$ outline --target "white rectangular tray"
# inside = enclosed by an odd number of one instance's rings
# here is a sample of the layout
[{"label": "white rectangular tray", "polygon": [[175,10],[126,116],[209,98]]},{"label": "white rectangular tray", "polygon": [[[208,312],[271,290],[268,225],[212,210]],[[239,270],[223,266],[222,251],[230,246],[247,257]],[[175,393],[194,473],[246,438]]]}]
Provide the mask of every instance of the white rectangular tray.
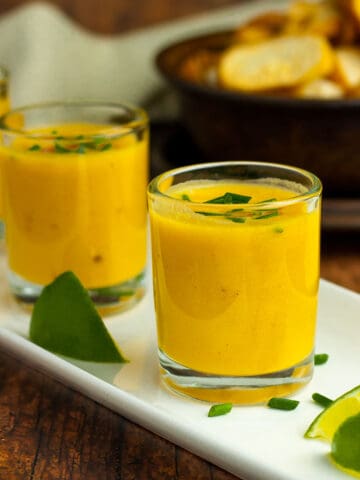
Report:
[{"label": "white rectangular tray", "polygon": [[[330,358],[328,364],[316,367],[313,381],[295,397],[302,402],[295,411],[287,412],[272,410],[264,406],[236,407],[228,416],[207,418],[208,404],[184,398],[168,392],[159,383],[154,315],[151,291],[133,311],[108,319],[107,325],[131,362],[123,366],[82,362],[61,358],[44,350],[33,344],[26,338],[29,320],[12,302],[7,291],[5,279],[0,277],[0,347],[23,359],[35,368],[45,372],[120,414],[246,480],[339,480],[350,478],[333,467],[326,456],[330,446],[318,441],[304,439],[303,434],[310,423],[321,409],[311,401],[311,394],[316,391],[334,398],[360,383],[356,366],[360,364],[360,351],[357,341],[360,337],[360,295],[321,280],[317,344],[317,352],[329,352]],[[0,261],[0,273],[4,269]]]}]

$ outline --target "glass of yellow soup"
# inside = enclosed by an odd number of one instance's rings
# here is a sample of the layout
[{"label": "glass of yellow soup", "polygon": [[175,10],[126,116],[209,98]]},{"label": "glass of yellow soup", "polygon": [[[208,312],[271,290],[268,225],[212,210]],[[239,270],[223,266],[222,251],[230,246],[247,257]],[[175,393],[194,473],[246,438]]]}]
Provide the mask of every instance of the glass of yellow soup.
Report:
[{"label": "glass of yellow soup", "polygon": [[[8,111],[10,106],[9,93],[9,73],[5,67],[0,66],[0,116],[4,114]],[[3,211],[1,188],[1,157],[0,160],[0,242],[3,240],[4,234]]]},{"label": "glass of yellow soup", "polygon": [[292,393],[308,382],[312,376],[319,276],[320,212],[321,183],[317,177],[300,169],[282,165],[239,161],[196,165],[175,169],[156,177],[149,185],[148,191],[151,231],[154,292],[161,376],[164,383],[175,391],[203,400],[214,402],[261,403],[274,396],[284,396]]},{"label": "glass of yellow soup", "polygon": [[34,303],[42,288],[64,271],[73,271],[88,290],[94,302],[106,312],[128,308],[139,300],[144,292],[143,278],[146,261],[146,189],[148,173],[148,120],[145,112],[140,109],[114,103],[72,102],[37,105],[11,111],[2,118],[0,154],[2,158],[4,212],[8,258],[10,287],[16,298],[25,303]]}]

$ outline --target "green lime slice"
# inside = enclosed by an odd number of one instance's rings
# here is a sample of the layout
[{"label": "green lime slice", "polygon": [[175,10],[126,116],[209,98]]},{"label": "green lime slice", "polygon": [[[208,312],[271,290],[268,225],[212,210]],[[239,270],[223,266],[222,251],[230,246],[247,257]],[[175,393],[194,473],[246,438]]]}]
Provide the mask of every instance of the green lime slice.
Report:
[{"label": "green lime slice", "polygon": [[344,421],[335,432],[332,442],[331,457],[336,466],[357,477],[360,478],[360,412],[357,415],[351,416]]},{"label": "green lime slice", "polygon": [[305,438],[318,438],[326,440],[330,442],[333,438],[334,434],[338,428],[347,418],[360,412],[360,385],[359,385],[339,397],[329,406],[320,413],[313,421],[308,429],[305,433]]},{"label": "green lime slice", "polygon": [[86,361],[123,363],[127,361],[106,328],[102,319],[93,304],[88,294],[76,276],[71,272],[65,272],[59,276],[50,284],[44,288],[34,307],[31,319],[29,336],[31,341],[48,350],[66,356]]}]

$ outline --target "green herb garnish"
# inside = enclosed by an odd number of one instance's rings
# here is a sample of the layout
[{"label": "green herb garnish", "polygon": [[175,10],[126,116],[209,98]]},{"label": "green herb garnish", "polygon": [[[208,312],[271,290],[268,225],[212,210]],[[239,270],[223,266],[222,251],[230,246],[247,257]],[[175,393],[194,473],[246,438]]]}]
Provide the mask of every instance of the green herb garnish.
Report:
[{"label": "green herb garnish", "polygon": [[285,398],[280,398],[274,397],[269,400],[267,404],[269,408],[275,409],[284,410],[288,411],[296,409],[300,402],[299,401]]},{"label": "green herb garnish", "polygon": [[326,408],[333,403],[333,402],[334,401],[329,398],[318,393],[313,393],[312,398],[315,402],[322,406]]},{"label": "green herb garnish", "polygon": [[253,197],[238,194],[229,192],[227,192],[223,195],[209,200],[203,203],[209,204],[207,203],[214,204],[241,204],[248,203],[251,199]]},{"label": "green herb garnish", "polygon": [[181,197],[182,200],[185,201],[190,201],[191,203],[191,200],[189,196],[190,195],[184,194],[182,194]]},{"label": "green herb garnish", "polygon": [[235,223],[245,223],[246,219],[242,217],[228,217],[229,220]]},{"label": "green herb garnish", "polygon": [[67,153],[71,153],[72,151],[66,148],[59,144],[60,143],[55,142],[54,147],[55,145],[55,151],[58,153],[63,153],[63,154]]},{"label": "green herb garnish", "polygon": [[224,415],[230,413],[230,412],[232,409],[232,403],[224,403],[222,404],[218,404],[211,406],[208,413],[208,417],[211,417]]},{"label": "green herb garnish", "polygon": [[282,228],[283,227],[278,226],[274,227],[274,232],[280,234],[284,232],[284,229]]},{"label": "green herb garnish", "polygon": [[279,214],[277,210],[271,210],[273,211],[269,211],[269,213],[265,213],[261,212],[259,216],[254,217],[253,216],[254,220],[259,220],[271,218],[275,216],[278,216]]},{"label": "green herb garnish", "polygon": [[204,212],[200,211],[195,211],[195,213],[200,214],[206,216],[216,216],[225,217],[226,214],[222,213],[211,212],[203,211]]},{"label": "green herb garnish", "polygon": [[105,145],[101,146],[100,150],[103,151],[109,150],[112,146],[112,144],[110,143],[106,143]]},{"label": "green herb garnish", "polygon": [[321,365],[327,363],[328,359],[329,359],[329,355],[325,353],[321,353],[323,354],[315,354],[314,357],[314,363],[316,366]]},{"label": "green herb garnish", "polygon": [[270,198],[268,199],[262,200],[259,202],[255,202],[258,203],[267,203],[277,201],[277,199],[275,198]]},{"label": "green herb garnish", "polygon": [[74,138],[77,140],[83,140],[85,138],[84,135],[79,135]]},{"label": "green herb garnish", "polygon": [[41,149],[40,145],[36,144],[32,146],[29,148],[29,151],[39,151]]},{"label": "green herb garnish", "polygon": [[84,144],[80,144],[74,152],[77,153],[82,154],[86,153],[86,148]]}]

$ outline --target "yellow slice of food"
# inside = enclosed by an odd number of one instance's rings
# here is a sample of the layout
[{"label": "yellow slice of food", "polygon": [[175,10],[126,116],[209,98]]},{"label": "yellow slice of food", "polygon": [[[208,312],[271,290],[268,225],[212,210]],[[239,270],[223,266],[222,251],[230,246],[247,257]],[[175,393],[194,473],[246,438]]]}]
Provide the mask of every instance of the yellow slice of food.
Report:
[{"label": "yellow slice of food", "polygon": [[360,413],[360,385],[359,385],[336,399],[333,403],[319,414],[311,424],[307,431],[305,433],[305,438],[319,438],[331,442],[335,433],[339,427],[347,418]]},{"label": "yellow slice of food", "polygon": [[342,47],[335,50],[335,60],[334,75],[337,80],[343,85],[345,89],[350,90],[354,89],[360,86],[360,49],[353,47]]},{"label": "yellow slice of food", "polygon": [[225,87],[245,91],[262,91],[276,88],[293,87],[331,73],[333,66],[333,52],[328,42],[322,37],[310,35],[281,37],[254,45],[237,45],[225,51],[220,60],[219,67],[219,80]]},{"label": "yellow slice of food", "polygon": [[343,98],[345,94],[344,89],[337,83],[331,80],[325,79],[316,79],[312,81],[304,84],[303,84],[295,89],[293,92],[295,96],[302,98],[332,99]]},{"label": "yellow slice of food", "polygon": [[297,1],[292,4],[289,11],[289,20],[286,26],[285,31],[290,34],[298,34],[302,33],[322,35],[330,39],[335,38],[340,34],[342,23],[342,12],[337,3],[331,0],[324,0],[319,2]]},{"label": "yellow slice of food", "polygon": [[283,33],[285,27],[287,22],[287,17],[284,13],[278,12],[268,12],[258,16],[236,29],[233,39],[234,43],[254,43],[267,40]]}]

